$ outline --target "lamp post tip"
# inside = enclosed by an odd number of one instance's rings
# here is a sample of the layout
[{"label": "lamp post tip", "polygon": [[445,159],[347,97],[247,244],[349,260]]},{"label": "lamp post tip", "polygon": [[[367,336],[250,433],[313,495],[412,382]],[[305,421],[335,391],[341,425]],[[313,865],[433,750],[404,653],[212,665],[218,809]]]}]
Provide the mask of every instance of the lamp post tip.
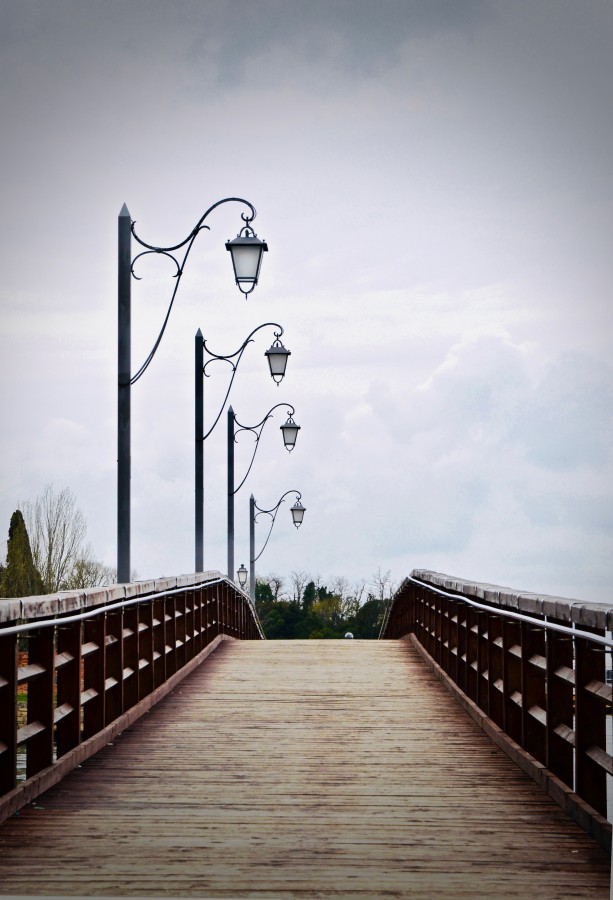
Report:
[{"label": "lamp post tip", "polygon": [[126,204],[124,203],[121,209],[119,216],[122,217],[126,217],[130,218],[130,214]]}]

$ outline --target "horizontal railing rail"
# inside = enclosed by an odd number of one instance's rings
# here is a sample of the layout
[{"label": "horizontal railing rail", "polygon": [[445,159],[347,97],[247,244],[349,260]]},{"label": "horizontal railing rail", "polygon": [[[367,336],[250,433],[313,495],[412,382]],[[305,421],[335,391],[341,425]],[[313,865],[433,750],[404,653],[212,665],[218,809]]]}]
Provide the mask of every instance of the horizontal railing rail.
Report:
[{"label": "horizontal railing rail", "polygon": [[613,759],[607,748],[607,725],[611,729],[612,688],[610,683],[613,609],[604,604],[589,604],[459,580],[433,572],[416,570],[402,583],[387,609],[380,638],[399,638],[409,635],[443,681],[454,688],[465,707],[487,732],[585,828],[610,850],[612,825],[607,819],[607,779],[613,777]]},{"label": "horizontal railing rail", "polygon": [[49,787],[159,701],[223,639],[263,639],[263,632],[249,595],[217,572],[37,597],[0,600],[0,822]]}]

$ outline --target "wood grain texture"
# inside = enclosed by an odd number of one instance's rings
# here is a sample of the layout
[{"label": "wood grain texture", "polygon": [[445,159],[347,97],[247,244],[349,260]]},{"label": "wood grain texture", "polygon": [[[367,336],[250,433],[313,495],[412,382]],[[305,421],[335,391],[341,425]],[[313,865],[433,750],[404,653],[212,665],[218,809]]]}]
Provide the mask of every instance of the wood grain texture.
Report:
[{"label": "wood grain texture", "polygon": [[348,641],[226,642],[139,723],[0,828],[0,893],[5,895],[223,897],[607,898],[610,862],[605,852],[491,742],[457,704],[407,641]]}]

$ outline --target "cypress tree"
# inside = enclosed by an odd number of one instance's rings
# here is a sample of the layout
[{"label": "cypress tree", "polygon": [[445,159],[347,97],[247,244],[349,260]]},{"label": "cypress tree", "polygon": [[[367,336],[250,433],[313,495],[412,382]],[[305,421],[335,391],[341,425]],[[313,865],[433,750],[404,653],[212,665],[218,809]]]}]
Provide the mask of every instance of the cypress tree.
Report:
[{"label": "cypress tree", "polygon": [[0,595],[7,597],[20,597],[36,595],[43,593],[43,585],[41,576],[34,564],[27,529],[21,511],[17,509],[11,517],[7,550],[6,565],[0,573]]}]

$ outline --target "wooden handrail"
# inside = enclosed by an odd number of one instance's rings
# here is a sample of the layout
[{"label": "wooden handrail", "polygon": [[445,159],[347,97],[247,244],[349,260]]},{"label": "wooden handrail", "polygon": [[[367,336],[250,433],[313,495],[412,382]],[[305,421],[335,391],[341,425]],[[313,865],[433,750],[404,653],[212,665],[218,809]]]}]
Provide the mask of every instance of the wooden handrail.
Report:
[{"label": "wooden handrail", "polygon": [[610,634],[613,624],[613,609],[604,604],[594,604],[522,592],[463,580],[424,570],[414,570],[391,599],[381,633],[382,639],[410,636],[424,657],[482,727],[579,822],[610,850],[612,825],[607,819],[607,775],[613,775],[613,760],[606,747],[607,716],[611,715],[613,696],[606,675],[606,657],[613,645]]},{"label": "wooden handrail", "polygon": [[264,639],[261,626],[249,595],[215,571],[191,576],[38,597],[0,600],[0,822],[47,788],[103,745],[109,733],[118,733],[160,699],[223,639]]}]

